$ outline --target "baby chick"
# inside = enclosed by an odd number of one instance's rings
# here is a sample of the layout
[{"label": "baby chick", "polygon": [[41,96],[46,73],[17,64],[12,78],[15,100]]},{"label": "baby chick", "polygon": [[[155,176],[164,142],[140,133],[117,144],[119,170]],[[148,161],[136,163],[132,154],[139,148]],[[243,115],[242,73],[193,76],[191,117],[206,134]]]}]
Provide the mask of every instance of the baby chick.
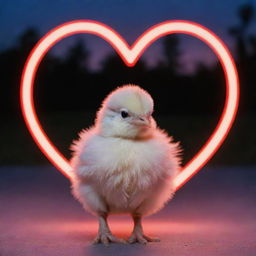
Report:
[{"label": "baby chick", "polygon": [[133,217],[134,227],[132,234],[128,239],[129,244],[137,242],[144,244],[150,242],[159,241],[159,239],[150,237],[144,234],[141,221],[141,217],[153,214],[161,209],[168,200],[172,198],[174,192],[173,181],[179,169],[180,164],[178,143],[173,143],[171,138],[163,131],[156,127],[156,123],[152,116],[153,108],[153,101],[150,95],[140,87],[133,85],[126,85],[116,89],[105,98],[97,114],[94,126],[89,129],[82,131],[79,135],[79,139],[72,144],[73,156],[71,163],[73,168],[74,176],[72,183],[72,193],[82,204],[86,210],[99,218],[99,227],[98,234],[93,243],[102,243],[107,246],[111,242],[126,242],[125,240],[115,237],[111,232],[107,222],[108,214],[128,214]]}]

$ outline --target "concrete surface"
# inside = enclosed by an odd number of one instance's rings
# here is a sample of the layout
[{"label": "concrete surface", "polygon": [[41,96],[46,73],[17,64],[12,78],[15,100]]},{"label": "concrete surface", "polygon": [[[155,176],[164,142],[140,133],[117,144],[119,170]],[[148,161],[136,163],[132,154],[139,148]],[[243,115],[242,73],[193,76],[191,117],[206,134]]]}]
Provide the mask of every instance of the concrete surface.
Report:
[{"label": "concrete surface", "polygon": [[[203,256],[207,255],[220,256],[225,255],[240,256],[256,256],[256,168],[250,167],[232,168],[206,168],[197,175],[178,192],[173,200],[161,211],[153,216],[144,219],[144,228],[147,234],[159,237],[162,241],[158,243],[151,243],[145,246],[137,244],[129,245],[111,244],[108,249],[101,245],[91,245],[90,243],[97,231],[97,222],[95,218],[84,212],[80,204],[73,199],[69,191],[69,182],[58,172],[52,167],[0,167],[1,176],[0,183],[0,256],[73,256],[87,255],[91,256],[108,255],[122,256],[129,255],[135,256],[176,255]],[[132,220],[128,217],[110,217],[110,225],[114,233],[121,237],[128,238],[132,228]]]}]

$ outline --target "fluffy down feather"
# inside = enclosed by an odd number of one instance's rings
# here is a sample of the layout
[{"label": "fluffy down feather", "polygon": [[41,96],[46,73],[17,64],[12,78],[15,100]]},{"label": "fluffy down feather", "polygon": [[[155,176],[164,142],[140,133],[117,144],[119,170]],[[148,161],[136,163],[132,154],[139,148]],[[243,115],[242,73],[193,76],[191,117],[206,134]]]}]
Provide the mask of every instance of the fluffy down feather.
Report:
[{"label": "fluffy down feather", "polygon": [[[153,111],[153,101],[150,95],[138,86],[131,85],[127,85],[117,89],[107,96],[98,112],[94,126],[89,129],[82,131],[79,135],[79,139],[72,144],[71,148],[73,151],[73,157],[71,162],[74,172],[74,177],[72,183],[72,190],[74,195],[82,204],[86,210],[95,215],[103,213],[118,214],[128,214],[137,213],[143,216],[152,214],[161,209],[168,200],[172,198],[174,192],[173,185],[173,180],[179,169],[180,159],[178,155],[180,151],[178,143],[173,143],[171,138],[163,131],[156,127],[156,123],[151,115]],[[123,118],[120,113],[125,110],[128,114],[128,118]]]}]

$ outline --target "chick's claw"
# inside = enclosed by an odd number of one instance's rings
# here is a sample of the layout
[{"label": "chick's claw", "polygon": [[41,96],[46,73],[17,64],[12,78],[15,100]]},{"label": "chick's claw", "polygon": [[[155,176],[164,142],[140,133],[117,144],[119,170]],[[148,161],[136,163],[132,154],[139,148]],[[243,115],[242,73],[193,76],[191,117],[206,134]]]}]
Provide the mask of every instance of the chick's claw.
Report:
[{"label": "chick's claw", "polygon": [[160,242],[161,240],[160,239],[155,237],[151,237],[144,235],[144,238],[149,242]]},{"label": "chick's claw", "polygon": [[134,243],[138,242],[138,243],[146,245],[148,241],[149,242],[160,242],[160,239],[158,238],[153,238],[145,235],[141,232],[140,232],[136,231],[138,232],[133,232],[131,236],[128,239],[128,243]]},{"label": "chick's claw", "polygon": [[105,233],[98,233],[97,237],[94,240],[92,244],[95,244],[102,243],[106,246],[110,246],[109,245],[110,242],[117,243],[122,243],[126,244],[127,242],[123,239],[115,237],[112,233],[108,232],[103,232]]}]

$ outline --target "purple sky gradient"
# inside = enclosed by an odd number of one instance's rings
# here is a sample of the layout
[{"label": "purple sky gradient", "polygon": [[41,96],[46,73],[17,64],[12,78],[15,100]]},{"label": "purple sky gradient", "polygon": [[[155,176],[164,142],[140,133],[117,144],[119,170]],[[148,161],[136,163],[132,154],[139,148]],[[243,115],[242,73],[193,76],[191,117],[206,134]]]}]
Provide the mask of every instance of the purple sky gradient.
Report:
[{"label": "purple sky gradient", "polygon": [[[37,0],[14,0],[8,1],[0,0],[0,49],[5,49],[16,43],[17,38],[27,27],[37,27],[40,31],[42,35],[54,27],[70,20],[83,19],[88,19],[97,20],[111,26],[121,34],[130,44],[144,31],[152,25],[168,20],[181,19],[188,20],[200,23],[215,32],[230,48],[233,52],[233,42],[227,31],[227,28],[238,23],[237,13],[237,9],[241,4],[248,3],[248,0],[216,0],[212,1],[202,0],[118,0],[45,0],[41,1]],[[200,41],[189,36],[181,36],[182,63],[184,64],[184,72],[192,71],[198,60],[209,64],[217,59],[209,48]],[[101,59],[105,56],[113,51],[110,46],[101,39],[95,38],[97,36],[83,35],[91,52],[91,65],[93,69],[100,67]],[[145,52],[144,57],[150,66],[154,66],[162,56],[159,40]],[[74,42],[75,35],[73,38],[65,39],[54,47],[57,54],[62,54],[66,47],[70,45]],[[250,30],[256,32],[256,24],[255,20]]]}]

